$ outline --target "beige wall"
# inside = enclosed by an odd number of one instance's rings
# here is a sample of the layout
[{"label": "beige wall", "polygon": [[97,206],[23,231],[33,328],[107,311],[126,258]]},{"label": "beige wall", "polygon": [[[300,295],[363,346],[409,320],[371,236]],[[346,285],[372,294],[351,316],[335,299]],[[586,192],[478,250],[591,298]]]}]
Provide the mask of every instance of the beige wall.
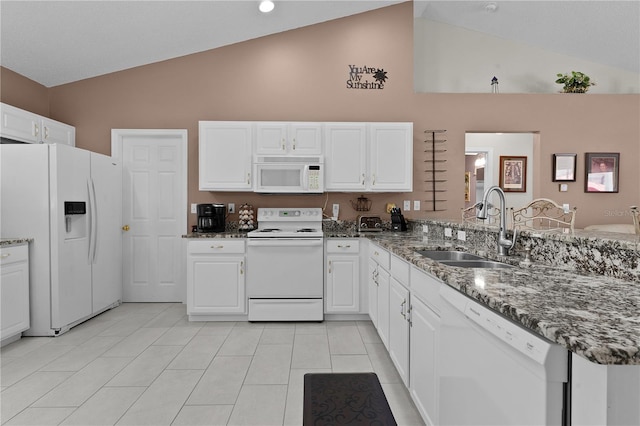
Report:
[{"label": "beige wall", "polygon": [[30,111],[49,118],[49,94],[48,89],[44,86],[26,78],[7,68],[0,67],[0,101],[19,108]]},{"label": "beige wall", "polygon": [[[563,200],[579,207],[578,227],[593,223],[620,222],[621,218],[607,216],[640,202],[640,174],[637,164],[640,154],[640,95],[488,94],[415,94],[413,90],[413,53],[412,4],[408,2],[362,14],[155,64],[128,70],[49,89],[51,116],[77,126],[77,146],[110,154],[110,132],[112,128],[186,128],[189,134],[189,202],[250,202],[256,207],[281,206],[329,206],[324,212],[330,215],[332,203],[341,203],[341,218],[356,218],[357,212],[348,205],[361,194],[332,194],[316,196],[267,196],[250,193],[198,192],[197,121],[205,120],[409,121],[415,123],[414,190],[412,194],[372,194],[373,208],[369,214],[388,217],[384,212],[385,203],[394,202],[401,207],[403,199],[422,200],[426,208],[423,129],[447,129],[448,188],[446,212],[406,212],[407,218],[459,218],[464,202],[464,154],[465,132],[540,132],[540,149],[533,152],[536,157],[535,197],[558,198],[557,184],[551,181],[551,154],[555,152],[578,152],[578,181],[570,184]],[[620,194],[583,194],[584,152],[609,151],[621,153]],[[384,90],[355,90],[345,88],[350,64],[383,68],[389,74]],[[195,216],[189,215],[189,224],[195,223]]]}]

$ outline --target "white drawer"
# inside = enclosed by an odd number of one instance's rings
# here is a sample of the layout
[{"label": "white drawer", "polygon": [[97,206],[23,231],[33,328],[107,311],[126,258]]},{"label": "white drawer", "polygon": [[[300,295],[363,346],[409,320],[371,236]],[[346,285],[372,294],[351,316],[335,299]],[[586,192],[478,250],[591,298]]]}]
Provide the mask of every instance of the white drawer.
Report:
[{"label": "white drawer", "polygon": [[355,254],[359,253],[360,241],[353,239],[328,239],[327,242],[327,253],[351,253]]},{"label": "white drawer", "polygon": [[410,268],[410,286],[412,295],[418,298],[438,313],[440,312],[440,287],[445,284],[436,278],[412,265]]},{"label": "white drawer", "polygon": [[396,279],[402,284],[407,287],[409,286],[410,264],[403,259],[395,255],[391,254],[390,261],[390,272],[392,276]]},{"label": "white drawer", "polygon": [[17,262],[24,261],[28,261],[28,247],[27,243],[22,245],[11,246],[0,248],[0,265],[4,265]]},{"label": "white drawer", "polygon": [[245,243],[244,239],[203,239],[196,241],[189,241],[188,248],[188,254],[245,254]]},{"label": "white drawer", "polygon": [[388,271],[390,266],[390,255],[387,250],[382,248],[375,243],[371,243],[369,247],[369,254],[370,258],[374,259],[380,266]]}]

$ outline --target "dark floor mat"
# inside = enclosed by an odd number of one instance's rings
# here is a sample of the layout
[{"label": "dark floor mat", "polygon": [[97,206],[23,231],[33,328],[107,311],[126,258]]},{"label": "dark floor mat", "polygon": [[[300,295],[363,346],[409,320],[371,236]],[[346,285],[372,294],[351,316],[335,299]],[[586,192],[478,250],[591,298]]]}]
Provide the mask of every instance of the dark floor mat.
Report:
[{"label": "dark floor mat", "polygon": [[392,426],[397,425],[376,374],[372,373],[307,373],[304,377],[304,409],[303,426],[356,425]]}]

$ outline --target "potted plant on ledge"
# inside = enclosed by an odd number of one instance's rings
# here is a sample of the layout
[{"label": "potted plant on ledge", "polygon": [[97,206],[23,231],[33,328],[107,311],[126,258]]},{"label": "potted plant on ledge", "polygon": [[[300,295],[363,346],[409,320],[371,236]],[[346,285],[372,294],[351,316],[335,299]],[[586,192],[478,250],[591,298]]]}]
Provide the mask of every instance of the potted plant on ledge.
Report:
[{"label": "potted plant on ledge", "polygon": [[587,92],[590,86],[594,86],[596,82],[591,82],[589,76],[581,72],[572,71],[570,75],[558,73],[557,76],[558,78],[555,82],[558,84],[564,84],[562,93],[583,93]]}]

